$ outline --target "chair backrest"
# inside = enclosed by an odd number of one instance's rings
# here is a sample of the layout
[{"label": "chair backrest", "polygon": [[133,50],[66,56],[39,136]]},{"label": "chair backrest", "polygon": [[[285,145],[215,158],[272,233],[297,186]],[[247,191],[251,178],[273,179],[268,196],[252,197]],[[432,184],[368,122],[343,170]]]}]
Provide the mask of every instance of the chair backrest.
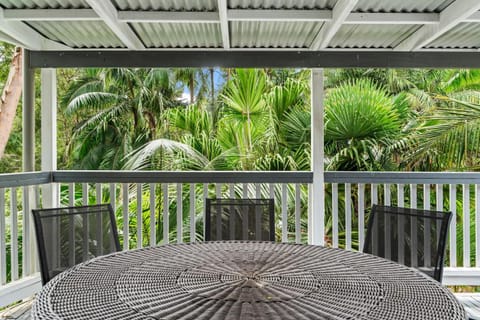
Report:
[{"label": "chair backrest", "polygon": [[275,241],[274,212],[274,199],[206,199],[205,241],[232,240],[250,240]]},{"label": "chair backrest", "polygon": [[400,263],[407,266],[414,267],[440,282],[442,277],[447,234],[449,222],[451,218],[451,212],[431,211],[398,207],[374,205],[371,210],[363,252],[375,255]]},{"label": "chair backrest", "polygon": [[121,250],[116,225],[113,209],[109,204],[32,210],[35,226],[41,270],[42,283],[46,284],[50,279],[65,270],[89,259]]}]

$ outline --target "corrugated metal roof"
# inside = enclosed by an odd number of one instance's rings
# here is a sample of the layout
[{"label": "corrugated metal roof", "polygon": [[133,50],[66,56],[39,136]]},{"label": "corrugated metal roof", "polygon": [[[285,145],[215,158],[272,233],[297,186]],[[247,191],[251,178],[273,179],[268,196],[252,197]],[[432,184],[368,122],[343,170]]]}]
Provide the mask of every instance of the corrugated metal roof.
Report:
[{"label": "corrugated metal roof", "polygon": [[217,48],[222,47],[222,39],[219,24],[205,24],[201,23],[193,24],[180,23],[182,24],[168,23],[159,24],[157,23],[132,23],[131,25],[147,47],[154,48],[164,47],[167,48]]},{"label": "corrugated metal roof", "polygon": [[394,47],[420,27],[421,26],[415,25],[343,25],[338,31],[330,43],[329,47],[336,48],[373,48],[377,49]]},{"label": "corrugated metal roof", "polygon": [[332,9],[337,0],[228,0],[228,7],[232,9]]},{"label": "corrugated metal roof", "polygon": [[22,9],[26,8],[35,9],[44,9],[53,8],[55,9],[62,8],[66,9],[71,8],[89,8],[89,6],[85,0],[0,0],[0,6],[4,8],[13,9]]},{"label": "corrugated metal roof", "polygon": [[354,10],[354,11],[365,12],[440,12],[455,0],[359,0]]},{"label": "corrugated metal roof", "polygon": [[42,22],[32,21],[28,24],[51,40],[58,41],[75,48],[123,48],[124,46],[121,42],[105,23],[98,21],[90,21],[86,22],[76,21],[56,21]]},{"label": "corrugated metal roof", "polygon": [[215,11],[217,7],[217,0],[113,0],[114,3],[119,10],[143,10],[145,11],[154,10],[171,11],[169,10],[182,11]]},{"label": "corrugated metal roof", "polygon": [[480,48],[480,24],[476,23],[460,23],[460,24],[440,37],[435,40],[430,44],[429,43],[428,48],[456,48],[469,49]]},{"label": "corrugated metal roof", "polygon": [[300,23],[292,22],[243,22],[235,21],[230,23],[231,46],[237,48],[251,48],[255,47],[270,48],[304,48],[309,47],[313,40],[323,24],[314,22],[304,22]]}]

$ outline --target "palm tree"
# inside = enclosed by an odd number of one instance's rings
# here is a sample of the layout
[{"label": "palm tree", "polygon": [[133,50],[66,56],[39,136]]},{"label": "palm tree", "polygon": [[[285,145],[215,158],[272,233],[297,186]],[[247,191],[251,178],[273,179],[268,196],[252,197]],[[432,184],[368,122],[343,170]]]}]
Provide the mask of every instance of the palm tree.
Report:
[{"label": "palm tree", "polygon": [[328,158],[327,169],[332,170],[346,170],[350,171],[373,170],[384,170],[392,166],[392,155],[389,149],[401,135],[403,113],[405,110],[402,104],[396,104],[396,99],[387,94],[386,90],[367,78],[346,82],[336,88],[329,91],[325,100],[325,152]]},{"label": "palm tree", "polygon": [[74,139],[71,148],[74,156],[73,160],[77,167],[93,169],[101,168],[108,169],[120,169],[123,165],[126,155],[139,146],[155,138],[162,123],[163,111],[176,105],[176,99],[179,95],[168,71],[160,69],[86,69],[85,73],[73,83],[62,100],[63,108],[68,115],[79,115],[83,120],[78,122],[73,130]]}]

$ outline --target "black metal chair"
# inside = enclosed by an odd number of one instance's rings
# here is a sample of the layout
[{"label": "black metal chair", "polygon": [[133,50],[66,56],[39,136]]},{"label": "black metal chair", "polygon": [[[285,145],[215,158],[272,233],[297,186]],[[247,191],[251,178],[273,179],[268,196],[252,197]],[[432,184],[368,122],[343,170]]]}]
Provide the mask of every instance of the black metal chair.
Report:
[{"label": "black metal chair", "polygon": [[275,241],[274,210],[274,199],[206,199],[205,241],[232,240],[252,240]]},{"label": "black metal chair", "polygon": [[42,281],[44,285],[55,276],[65,270],[89,259],[121,250],[116,225],[114,212],[110,204],[95,205],[32,210],[35,226],[40,263]]},{"label": "black metal chair", "polygon": [[374,205],[371,210],[363,252],[375,255],[415,268],[440,282],[442,277],[448,227],[451,216],[451,212],[444,212],[414,209],[398,207]]}]

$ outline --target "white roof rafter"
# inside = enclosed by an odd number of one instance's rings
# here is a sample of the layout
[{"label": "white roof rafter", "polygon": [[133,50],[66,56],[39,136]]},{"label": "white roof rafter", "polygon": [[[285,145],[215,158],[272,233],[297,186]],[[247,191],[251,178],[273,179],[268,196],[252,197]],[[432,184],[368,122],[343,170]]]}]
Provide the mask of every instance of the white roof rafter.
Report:
[{"label": "white roof rafter", "polygon": [[116,35],[129,49],[136,50],[142,50],[146,48],[141,41],[133,31],[127,23],[118,20],[118,13],[114,5],[108,0],[104,0],[100,1],[96,0],[85,0],[91,7],[102,19]]},{"label": "white roof rafter", "polygon": [[220,24],[221,34],[222,36],[223,48],[227,50],[230,49],[230,37],[229,30],[228,17],[227,0],[218,0],[217,4],[218,6],[218,12]]},{"label": "white roof rafter", "polygon": [[31,49],[42,50],[68,50],[72,48],[48,39],[44,37],[39,33],[33,29],[22,22],[18,21],[7,21],[3,18],[5,9],[0,8],[0,31],[16,42],[16,44],[22,44],[27,47]]},{"label": "white roof rafter", "polygon": [[332,12],[332,21],[326,22],[312,42],[310,49],[313,50],[317,50],[326,48],[331,40],[335,35],[349,15],[357,3],[358,0],[338,0]]},{"label": "white roof rafter", "polygon": [[438,24],[430,25],[424,25],[394,48],[397,51],[405,51],[418,50],[439,37],[446,32],[450,30],[480,10],[480,0],[457,0],[441,12],[439,22]]}]

